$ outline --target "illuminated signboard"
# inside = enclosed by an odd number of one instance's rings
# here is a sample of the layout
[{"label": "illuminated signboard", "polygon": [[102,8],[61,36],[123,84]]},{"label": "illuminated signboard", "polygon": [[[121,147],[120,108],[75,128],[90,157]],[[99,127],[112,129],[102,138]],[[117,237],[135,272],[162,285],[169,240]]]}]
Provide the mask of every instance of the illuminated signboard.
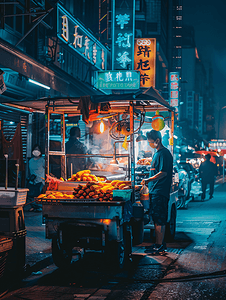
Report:
[{"label": "illuminated signboard", "polygon": [[156,69],[155,71],[156,59],[156,39],[154,38],[137,38],[139,39],[135,39],[134,54],[134,69],[140,72],[140,87],[147,88],[151,87],[155,87],[155,77]]},{"label": "illuminated signboard", "polygon": [[170,72],[169,74],[169,78],[170,90],[169,88],[170,94],[170,105],[174,107],[176,107],[178,106],[179,98],[179,72]]},{"label": "illuminated signboard", "polygon": [[117,70],[113,71],[110,71],[98,72],[98,76],[97,87],[99,89],[139,89],[140,87],[140,73],[135,71],[125,70],[121,70],[115,71]]},{"label": "illuminated signboard", "polygon": [[113,0],[113,13],[112,36],[112,70],[133,70],[133,63],[134,41],[135,6],[134,4],[135,0]]},{"label": "illuminated signboard", "polygon": [[212,150],[216,150],[220,149],[222,150],[226,149],[226,140],[222,139],[217,139],[215,140],[211,140],[209,143],[209,149]]},{"label": "illuminated signboard", "polygon": [[68,12],[60,5],[58,3],[57,8],[57,14],[58,12],[57,21],[58,19],[57,29],[58,33],[57,34],[61,41],[65,43],[71,48],[96,67],[101,70],[105,70],[107,62],[107,50],[88,30]]}]

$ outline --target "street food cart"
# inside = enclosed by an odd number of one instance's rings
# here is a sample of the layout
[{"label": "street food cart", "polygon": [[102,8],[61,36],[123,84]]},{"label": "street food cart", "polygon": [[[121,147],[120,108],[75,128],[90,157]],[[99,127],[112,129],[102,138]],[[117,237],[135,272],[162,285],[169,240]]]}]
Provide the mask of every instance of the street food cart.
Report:
[{"label": "street food cart", "polygon": [[[77,155],[79,160],[82,157],[93,156],[112,159],[114,161],[120,158],[128,159],[125,178],[129,186],[129,190],[113,191],[113,196],[110,200],[88,197],[88,199],[68,198],[62,198],[41,196],[36,200],[42,203],[43,207],[43,216],[46,226],[46,238],[52,239],[52,253],[55,264],[60,267],[64,267],[71,262],[73,247],[80,247],[84,249],[98,250],[102,250],[107,258],[111,255],[110,260],[121,269],[131,253],[131,245],[133,233],[131,230],[131,224],[132,220],[142,219],[143,215],[143,208],[141,203],[136,201],[135,190],[135,135],[139,133],[140,128],[145,121],[145,114],[150,112],[155,113],[157,109],[160,113],[164,111],[169,112],[170,126],[170,143],[171,151],[173,152],[174,109],[161,97],[155,89],[151,88],[144,92],[140,91],[136,93],[113,95],[94,96],[77,98],[52,98],[42,99],[32,104],[38,111],[43,110],[45,105],[45,130],[46,145],[45,149],[46,169],[47,177],[50,173],[50,158],[56,156],[60,156],[61,168],[61,177],[65,179],[63,193],[68,194],[72,193],[79,183],[81,190],[83,185],[87,185],[87,182],[74,182],[67,180],[72,174],[67,175],[67,156],[71,156],[65,153],[65,115],[69,114],[78,116],[82,115],[84,121],[89,123],[89,120],[103,120],[115,116],[117,117],[117,131],[123,130],[124,137],[115,141],[113,153],[101,154],[94,155],[90,154]],[[60,151],[54,151],[50,150],[50,122],[52,114],[57,114],[61,116],[61,147]],[[124,141],[128,146],[128,153],[117,153],[116,144]],[[118,134],[111,128],[116,128],[114,123],[109,131],[113,136]],[[111,182],[110,174],[105,174],[105,181]],[[139,124],[135,127],[135,120]]]}]

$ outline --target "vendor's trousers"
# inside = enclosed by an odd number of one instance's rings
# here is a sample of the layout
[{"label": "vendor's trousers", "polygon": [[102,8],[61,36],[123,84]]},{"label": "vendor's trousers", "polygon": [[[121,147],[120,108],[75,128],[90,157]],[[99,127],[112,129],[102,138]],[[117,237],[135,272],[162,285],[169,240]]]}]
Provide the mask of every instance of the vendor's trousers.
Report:
[{"label": "vendor's trousers", "polygon": [[212,197],[213,196],[214,188],[214,179],[210,181],[204,180],[202,180],[202,199],[205,199],[206,195],[206,193],[207,185],[209,184],[210,189],[209,193],[209,197]]}]

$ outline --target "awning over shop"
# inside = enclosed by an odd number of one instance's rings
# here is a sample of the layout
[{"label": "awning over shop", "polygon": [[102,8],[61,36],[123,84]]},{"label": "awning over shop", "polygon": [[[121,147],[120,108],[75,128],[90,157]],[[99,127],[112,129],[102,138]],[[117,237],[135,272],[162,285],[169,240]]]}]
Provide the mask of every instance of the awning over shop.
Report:
[{"label": "awning over shop", "polygon": [[79,97],[83,95],[102,95],[103,93],[89,85],[74,78],[69,75],[65,72],[60,69],[54,70],[49,68],[45,66],[26,54],[14,47],[12,45],[1,39],[0,40],[0,53],[1,51],[0,60],[0,65],[6,68],[12,69],[17,72],[26,77],[34,80],[48,86],[52,89],[61,93],[65,95]]}]

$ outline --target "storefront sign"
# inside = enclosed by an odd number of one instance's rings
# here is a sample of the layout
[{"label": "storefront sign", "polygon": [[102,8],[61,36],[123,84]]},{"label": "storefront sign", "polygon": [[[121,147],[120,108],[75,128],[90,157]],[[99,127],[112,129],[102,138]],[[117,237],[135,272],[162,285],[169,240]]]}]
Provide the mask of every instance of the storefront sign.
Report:
[{"label": "storefront sign", "polygon": [[209,143],[209,149],[212,150],[218,150],[218,149],[222,150],[226,149],[226,140],[222,139],[217,139],[215,140],[211,140]]},{"label": "storefront sign", "polygon": [[57,26],[58,32],[58,37],[71,48],[78,53],[88,61],[99,69],[105,70],[107,62],[107,50],[88,30],[68,12],[60,5],[58,4],[57,8],[58,16],[57,18],[58,22]]},{"label": "storefront sign", "polygon": [[169,74],[169,78],[170,90],[169,88],[170,94],[170,105],[174,107],[178,107],[179,99],[179,72],[170,72]]},{"label": "storefront sign", "polygon": [[134,41],[135,14],[135,6],[134,4],[135,0],[113,0],[113,7],[112,42],[112,70],[133,70],[133,63]]},{"label": "storefront sign", "polygon": [[140,73],[135,71],[119,70],[117,71],[112,71],[98,72],[97,88],[100,89],[139,89],[140,87]]},{"label": "storefront sign", "polygon": [[155,68],[156,62],[156,39],[154,38],[138,38],[140,39],[135,39],[134,54],[134,69],[140,72],[140,87],[147,88],[151,87],[155,87],[155,76],[156,72]]}]

